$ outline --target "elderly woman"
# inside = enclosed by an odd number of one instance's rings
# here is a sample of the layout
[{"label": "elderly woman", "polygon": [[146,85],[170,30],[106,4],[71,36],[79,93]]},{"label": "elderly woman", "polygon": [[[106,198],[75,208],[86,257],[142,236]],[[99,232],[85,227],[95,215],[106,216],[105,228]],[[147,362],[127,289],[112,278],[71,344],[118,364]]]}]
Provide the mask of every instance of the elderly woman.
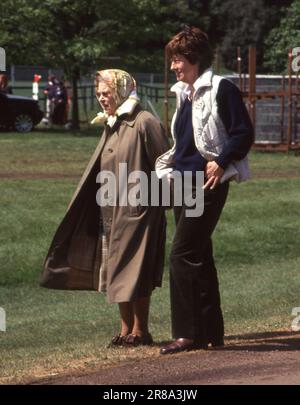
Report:
[{"label": "elderly woman", "polygon": [[[96,96],[103,110],[91,123],[103,123],[105,127],[100,141],[84,173],[70,204],[66,214],[55,235],[45,262],[41,285],[48,288],[97,290],[106,293],[108,303],[118,303],[121,320],[121,332],[112,338],[111,345],[145,345],[153,343],[148,328],[148,315],[151,294],[154,288],[161,285],[164,257],[165,231],[165,220],[164,211],[161,207],[144,204],[133,204],[128,198],[128,205],[121,201],[124,190],[132,191],[133,184],[129,184],[122,171],[125,165],[129,174],[135,171],[143,172],[150,179],[157,157],[168,149],[168,143],[161,125],[149,112],[142,110],[136,92],[135,80],[127,72],[112,69],[97,72],[96,81]],[[99,186],[101,174],[110,173],[116,180],[117,184],[112,190],[107,189],[107,183]],[[105,203],[106,193],[101,191],[102,186],[110,193],[115,190],[112,203]]]}]

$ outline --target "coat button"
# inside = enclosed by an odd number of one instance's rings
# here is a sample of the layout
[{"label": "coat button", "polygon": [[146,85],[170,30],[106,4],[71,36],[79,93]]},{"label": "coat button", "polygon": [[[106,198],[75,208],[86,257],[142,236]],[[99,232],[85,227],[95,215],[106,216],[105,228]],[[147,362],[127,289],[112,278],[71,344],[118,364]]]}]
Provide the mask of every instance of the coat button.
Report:
[{"label": "coat button", "polygon": [[108,150],[108,152],[112,153],[113,151],[114,150],[110,148],[106,149]]}]

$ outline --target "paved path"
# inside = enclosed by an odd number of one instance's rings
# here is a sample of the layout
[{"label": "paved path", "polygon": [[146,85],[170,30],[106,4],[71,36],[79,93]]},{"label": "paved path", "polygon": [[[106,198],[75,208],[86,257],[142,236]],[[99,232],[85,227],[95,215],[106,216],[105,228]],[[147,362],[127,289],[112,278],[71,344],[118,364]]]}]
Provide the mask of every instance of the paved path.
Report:
[{"label": "paved path", "polygon": [[237,384],[241,385],[246,384],[256,385],[267,384],[285,385],[300,384],[300,334],[292,334],[284,332],[280,332],[276,334],[266,334],[250,338],[232,337],[226,339],[226,347],[220,350],[202,350],[176,354],[177,355],[158,356],[116,366],[101,368],[94,370],[88,370],[84,373],[59,376],[30,382],[34,384],[47,384],[52,385],[56,384],[119,385],[193,385],[212,384],[225,385]]}]

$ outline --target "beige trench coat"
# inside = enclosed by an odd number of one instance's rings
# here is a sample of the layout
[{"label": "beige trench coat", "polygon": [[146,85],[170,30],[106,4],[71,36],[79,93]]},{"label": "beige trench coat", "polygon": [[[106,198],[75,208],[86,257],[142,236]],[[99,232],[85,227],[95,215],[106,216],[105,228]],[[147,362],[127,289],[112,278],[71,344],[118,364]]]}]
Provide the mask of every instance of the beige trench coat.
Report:
[{"label": "beige trench coat", "polygon": [[[99,171],[99,159],[104,146],[107,135],[106,129],[84,173],[74,194],[64,218],[58,228],[52,242],[45,261],[40,285],[47,288],[83,290],[99,290],[99,272],[101,265],[101,239],[99,235],[100,208],[96,202],[96,194],[100,186],[96,182],[96,177]],[[161,285],[164,260],[165,230],[166,226],[164,209],[160,207],[149,207],[115,206],[112,213],[110,243],[108,248],[107,271],[107,302],[129,302],[145,296],[149,296],[154,288]],[[132,115],[123,120],[117,130],[119,138],[116,162],[126,162],[128,166],[128,173],[134,170],[144,171],[149,177],[154,168],[156,158],[170,148],[161,124],[149,113],[143,110],[138,106]],[[117,167],[115,174],[118,180],[118,172]]]}]

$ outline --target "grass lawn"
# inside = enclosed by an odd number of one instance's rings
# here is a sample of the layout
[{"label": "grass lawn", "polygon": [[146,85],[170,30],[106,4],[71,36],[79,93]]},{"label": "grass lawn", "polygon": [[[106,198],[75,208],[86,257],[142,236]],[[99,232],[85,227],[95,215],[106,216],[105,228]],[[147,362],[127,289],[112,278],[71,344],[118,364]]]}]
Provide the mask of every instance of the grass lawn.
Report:
[{"label": "grass lawn", "polygon": [[[79,178],[99,139],[99,130],[87,130],[80,133],[36,131],[29,135],[20,135],[13,133],[0,133],[0,307],[5,308],[7,320],[7,332],[0,332],[0,382],[14,381],[87,366],[110,364],[158,354],[158,348],[114,350],[106,349],[107,343],[118,330],[119,320],[117,306],[106,304],[104,296],[94,292],[79,292],[47,290],[37,286],[44,258],[55,230],[64,213]],[[225,319],[226,335],[254,333],[265,331],[290,330],[292,318],[291,313],[293,307],[299,307],[300,265],[299,245],[300,237],[300,156],[283,154],[252,153],[250,159],[253,175],[253,180],[241,185],[232,184],[228,201],[214,236],[216,264],[219,272],[222,303]],[[153,293],[150,322],[151,330],[156,342],[170,340],[170,320],[167,261],[174,230],[171,212],[168,212],[168,232],[166,266],[163,287]]]}]

